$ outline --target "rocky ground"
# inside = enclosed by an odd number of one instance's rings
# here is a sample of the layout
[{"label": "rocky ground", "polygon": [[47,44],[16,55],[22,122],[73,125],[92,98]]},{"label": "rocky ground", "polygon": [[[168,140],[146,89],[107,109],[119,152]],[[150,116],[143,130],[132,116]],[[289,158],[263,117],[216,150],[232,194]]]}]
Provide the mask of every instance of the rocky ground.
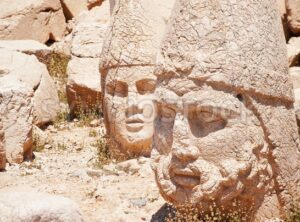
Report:
[{"label": "rocky ground", "polygon": [[[159,210],[163,207],[165,203],[159,194],[150,165],[149,159],[144,158],[136,159],[120,163],[111,163],[102,167],[97,159],[99,154],[98,150],[103,131],[101,125],[96,127],[88,127],[83,125],[79,122],[63,123],[57,127],[50,126],[42,133],[46,140],[43,148],[36,146],[36,149],[43,149],[39,152],[34,152],[35,158],[33,162],[25,162],[20,165],[8,165],[6,171],[0,173],[0,192],[13,191],[39,191],[64,196],[73,200],[80,206],[85,221],[154,221],[163,221],[162,217]],[[42,137],[40,134],[40,141]]]}]

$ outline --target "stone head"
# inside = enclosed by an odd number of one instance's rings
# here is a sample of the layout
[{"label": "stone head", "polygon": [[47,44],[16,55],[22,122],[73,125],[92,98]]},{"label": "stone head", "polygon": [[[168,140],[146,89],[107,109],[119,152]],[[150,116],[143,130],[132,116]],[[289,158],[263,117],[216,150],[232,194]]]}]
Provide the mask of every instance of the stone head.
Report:
[{"label": "stone head", "polygon": [[261,0],[259,4],[255,1],[240,2],[224,1],[189,1],[177,0],[166,35],[158,55],[155,73],[157,77],[156,91],[157,105],[152,155],[154,162],[153,167],[161,194],[168,201],[177,206],[191,204],[197,207],[200,213],[207,213],[214,206],[228,214],[234,207],[233,202],[238,202],[238,208],[243,208],[247,213],[247,220],[255,220],[262,221],[280,216],[290,203],[292,195],[297,193],[297,182],[299,178],[299,168],[296,164],[299,160],[298,139],[296,123],[294,114],[292,89],[288,74],[283,34],[280,28],[280,22],[275,7],[268,1]]},{"label": "stone head", "polygon": [[153,74],[155,58],[159,43],[165,24],[165,18],[168,18],[173,4],[173,0],[169,0],[162,4],[160,1],[140,0],[125,0],[123,1],[117,1],[113,12],[112,19],[103,48],[101,57],[100,70],[102,77],[102,89],[104,93],[103,106],[104,118],[111,145],[127,157],[131,157],[143,155],[150,156],[153,132],[153,122],[156,112],[153,101],[154,95],[156,76]]}]

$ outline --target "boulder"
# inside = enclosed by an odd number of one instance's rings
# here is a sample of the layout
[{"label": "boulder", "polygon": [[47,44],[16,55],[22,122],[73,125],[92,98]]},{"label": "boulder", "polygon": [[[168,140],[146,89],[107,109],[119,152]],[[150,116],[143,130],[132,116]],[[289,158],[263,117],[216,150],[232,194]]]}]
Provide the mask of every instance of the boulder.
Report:
[{"label": "boulder", "polygon": [[49,58],[53,52],[53,49],[52,49],[44,44],[34,40],[0,40],[0,48],[3,48],[9,50],[16,51],[31,55],[35,55],[38,59],[41,62],[47,65]]},{"label": "boulder", "polygon": [[62,8],[59,0],[25,0],[27,1],[19,0],[12,1],[8,0],[2,0],[0,3],[1,12],[0,10],[0,39],[4,40],[15,39],[32,39],[44,43],[51,39],[52,40],[57,41],[61,39],[64,35],[66,28],[65,18],[63,14]]},{"label": "boulder", "polygon": [[99,111],[101,107],[101,103],[102,95],[101,90],[100,77],[98,69],[99,63],[99,58],[81,58],[73,57],[73,59],[69,62],[67,71],[68,73],[68,80],[66,88],[67,92],[67,97],[70,108],[72,112],[88,111],[89,110],[95,111]]},{"label": "boulder", "polygon": [[89,10],[94,7],[101,4],[103,0],[76,0],[78,1],[70,0],[63,0],[61,1],[63,8],[63,9],[65,16],[68,20],[78,16],[83,12]]},{"label": "boulder", "polygon": [[70,34],[66,36],[61,40],[63,41],[56,42],[52,45],[51,46],[51,47],[55,53],[62,54],[63,54],[70,57],[71,55],[71,45],[73,36],[71,32]]},{"label": "boulder", "polygon": [[300,1],[298,0],[286,0],[287,15],[288,25],[291,31],[296,35],[300,35]]},{"label": "boulder", "polygon": [[33,123],[38,126],[41,126],[48,123],[53,121],[59,111],[59,100],[56,88],[54,83],[49,74],[45,65],[39,62],[37,58],[33,55],[28,55],[18,52],[4,49],[0,49],[0,67],[3,71],[3,75],[7,75],[12,76],[24,83],[32,90],[34,91],[33,102]]},{"label": "boulder", "polygon": [[1,118],[0,120],[0,170],[1,170],[5,169],[6,163],[6,158],[4,146],[4,137],[3,124]]},{"label": "boulder", "polygon": [[68,65],[67,71],[68,75],[68,79],[66,88],[68,101],[72,115],[82,111],[101,111],[101,100],[102,96],[100,82],[100,75],[98,70],[99,64],[99,58],[100,56],[104,38],[110,17],[110,12],[109,1],[105,0],[100,6],[95,7],[89,11],[81,13],[79,17],[76,20],[72,35],[71,48],[71,60]]},{"label": "boulder", "polygon": [[77,57],[94,58],[99,58],[100,56],[102,46],[105,33],[107,27],[106,24],[103,24],[95,22],[93,23],[80,23],[74,28],[73,33],[73,38],[71,48],[71,53],[72,55]]},{"label": "boulder", "polygon": [[289,41],[287,45],[288,57],[289,66],[296,66],[300,64],[300,37],[292,37]]},{"label": "boulder", "polygon": [[73,32],[73,37],[71,45],[71,55],[78,57],[99,58],[103,44],[103,40],[105,36],[110,17],[110,10],[108,1],[104,1],[102,5],[94,8],[90,11],[81,14],[78,18],[74,27]]},{"label": "boulder", "polygon": [[0,193],[0,221],[11,222],[27,222],[31,221],[40,222],[45,222],[49,221],[54,222],[84,222],[83,218],[78,206],[75,202],[67,198],[59,196],[46,194],[42,193],[32,192],[21,192],[10,192]]},{"label": "boulder", "polygon": [[[2,77],[2,74],[7,71],[1,67],[2,64],[0,63],[0,86],[0,115],[2,119],[3,123],[3,127],[5,135],[5,142],[4,146],[6,153],[6,158],[9,163],[21,163],[25,159],[31,159],[32,155],[32,122],[33,118],[32,114],[33,108],[33,90],[24,83],[19,80],[13,76],[6,75]],[[3,149],[1,155],[3,159]],[[2,55],[1,51],[0,55]]]}]

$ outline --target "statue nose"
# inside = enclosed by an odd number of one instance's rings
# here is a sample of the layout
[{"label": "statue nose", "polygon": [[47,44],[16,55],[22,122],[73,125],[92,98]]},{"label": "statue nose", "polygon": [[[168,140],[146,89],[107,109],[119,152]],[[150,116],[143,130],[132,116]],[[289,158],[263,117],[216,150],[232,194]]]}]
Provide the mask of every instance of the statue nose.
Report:
[{"label": "statue nose", "polygon": [[128,93],[127,104],[126,115],[128,116],[133,115],[139,113],[143,112],[142,111],[142,110],[139,106],[139,101],[138,94],[135,92],[130,92]]},{"label": "statue nose", "polygon": [[198,148],[192,145],[192,138],[190,132],[188,120],[185,116],[180,113],[177,113],[175,118],[173,130],[173,140],[172,151],[172,155],[176,156],[179,159],[186,161],[194,160],[198,158],[199,156],[199,152]]},{"label": "statue nose", "polygon": [[173,154],[176,158],[186,162],[191,161],[198,159],[199,155],[199,151],[197,147],[193,146],[189,146],[185,147],[182,146],[178,147],[177,146],[172,148],[172,156]]},{"label": "statue nose", "polygon": [[128,92],[128,94],[127,103],[128,107],[133,106],[137,106],[138,104],[138,94],[135,92]]}]

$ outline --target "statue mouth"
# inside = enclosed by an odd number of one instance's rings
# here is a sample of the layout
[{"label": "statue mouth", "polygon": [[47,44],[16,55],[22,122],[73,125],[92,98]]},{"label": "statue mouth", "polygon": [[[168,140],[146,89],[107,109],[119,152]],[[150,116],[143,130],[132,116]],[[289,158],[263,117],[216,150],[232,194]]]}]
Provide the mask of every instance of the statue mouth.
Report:
[{"label": "statue mouth", "polygon": [[141,118],[135,117],[130,117],[130,118],[126,120],[126,127],[128,131],[135,132],[140,131],[144,126],[144,122]]},{"label": "statue mouth", "polygon": [[191,169],[187,168],[182,169],[178,169],[174,168],[176,169],[172,169],[173,181],[178,185],[184,188],[188,189],[192,189],[200,184],[200,174],[196,172],[193,172]]}]

